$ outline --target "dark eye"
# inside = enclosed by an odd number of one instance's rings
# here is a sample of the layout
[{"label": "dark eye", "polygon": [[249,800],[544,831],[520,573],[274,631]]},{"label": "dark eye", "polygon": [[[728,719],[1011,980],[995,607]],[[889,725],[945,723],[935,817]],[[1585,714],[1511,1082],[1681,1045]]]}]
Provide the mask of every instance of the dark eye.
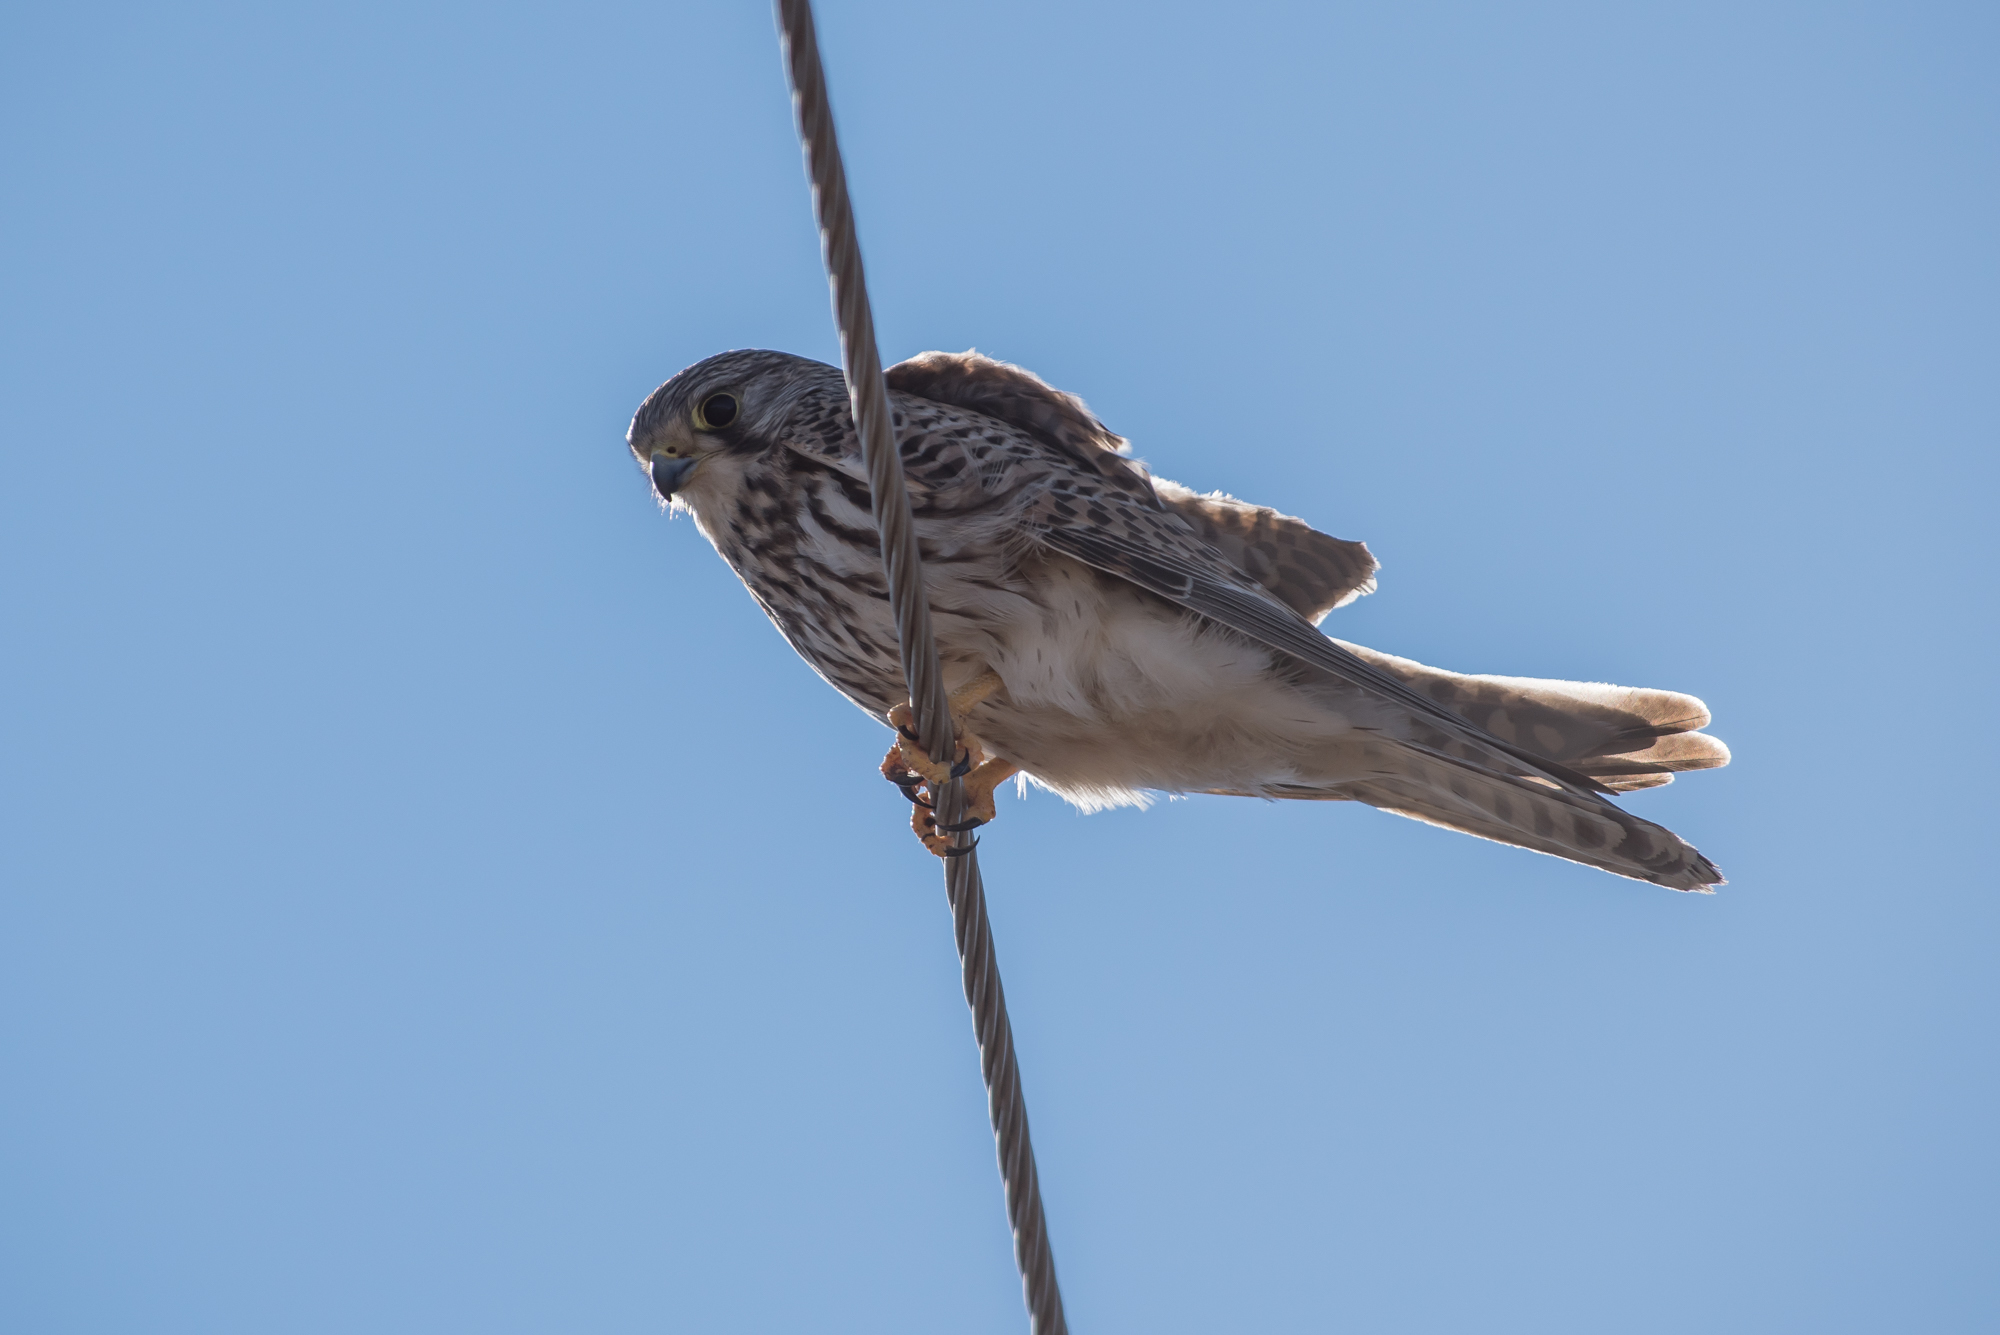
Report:
[{"label": "dark eye", "polygon": [[714,393],[703,399],[696,410],[696,426],[704,430],[718,430],[728,427],[736,421],[740,411],[737,397],[728,393]]}]

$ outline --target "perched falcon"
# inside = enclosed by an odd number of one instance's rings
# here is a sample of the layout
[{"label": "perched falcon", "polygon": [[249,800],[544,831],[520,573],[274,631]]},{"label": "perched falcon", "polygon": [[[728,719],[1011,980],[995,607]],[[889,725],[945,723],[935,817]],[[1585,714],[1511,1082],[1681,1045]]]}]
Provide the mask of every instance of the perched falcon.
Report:
[{"label": "perched falcon", "polygon": [[[1082,404],[1022,369],[974,354],[927,353],[889,369],[886,377],[943,668],[968,756],[958,758],[976,818],[990,818],[992,785],[1018,771],[1085,810],[1142,802],[1149,791],[1351,801],[1676,889],[1701,892],[1723,881],[1714,864],[1670,831],[1624,812],[1604,795],[1663,784],[1677,771],[1726,765],[1728,748],[1699,730],[1711,717],[1699,699],[1661,690],[1447,672],[1324,636],[1315,626],[1329,611],[1375,589],[1376,562],[1363,544],[1332,538],[1278,512],[1154,478]],[[652,393],[635,414],[627,441],[662,499],[689,513],[793,647],[845,697],[881,720],[896,714],[906,694],[860,448],[839,370],[780,352],[734,350],[691,365]],[[950,772],[902,742],[884,767],[909,792]],[[934,852],[944,843],[917,818]]]}]

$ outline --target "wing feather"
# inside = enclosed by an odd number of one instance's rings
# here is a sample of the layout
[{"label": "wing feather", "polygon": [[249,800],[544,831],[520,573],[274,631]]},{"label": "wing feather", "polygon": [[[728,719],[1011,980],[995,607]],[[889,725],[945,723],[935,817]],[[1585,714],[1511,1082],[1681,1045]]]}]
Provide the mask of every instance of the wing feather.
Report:
[{"label": "wing feather", "polygon": [[1132,582],[1235,631],[1403,707],[1461,737],[1506,756],[1578,795],[1593,796],[1611,791],[1590,777],[1491,735],[1332,641],[1292,610],[1260,591],[1253,592],[1218,578],[1157,543],[1141,546],[1106,529],[1061,524],[1041,527],[1038,536],[1051,549]]},{"label": "wing feather", "polygon": [[1204,495],[1157,476],[1152,482],[1159,499],[1228,562],[1310,622],[1317,624],[1327,613],[1375,590],[1378,564],[1364,543],[1339,539],[1317,531],[1301,520],[1218,493]]}]

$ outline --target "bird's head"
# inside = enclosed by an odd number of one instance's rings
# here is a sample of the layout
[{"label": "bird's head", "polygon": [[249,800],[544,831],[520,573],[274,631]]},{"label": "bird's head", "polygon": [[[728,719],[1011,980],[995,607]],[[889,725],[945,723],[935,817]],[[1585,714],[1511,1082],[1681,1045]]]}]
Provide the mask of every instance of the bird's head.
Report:
[{"label": "bird's head", "polygon": [[681,371],[650,394],[634,415],[626,442],[662,500],[697,500],[708,478],[731,470],[717,467],[720,459],[742,460],[764,452],[784,439],[788,422],[804,401],[825,399],[830,389],[838,406],[845,407],[845,395],[838,369],[784,353],[759,350],[736,350],[712,356]]}]

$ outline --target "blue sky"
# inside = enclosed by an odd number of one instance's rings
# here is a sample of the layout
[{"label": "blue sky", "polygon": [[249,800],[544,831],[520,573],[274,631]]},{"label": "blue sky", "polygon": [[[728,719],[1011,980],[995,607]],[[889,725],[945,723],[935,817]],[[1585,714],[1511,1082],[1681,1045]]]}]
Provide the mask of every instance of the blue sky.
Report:
[{"label": "blue sky", "polygon": [[[924,5],[886,1],[820,13],[887,357],[977,345],[1081,394],[1164,476],[1273,504],[1377,551],[1383,591],[1334,615],[1333,634],[1446,667],[1677,688],[1707,699],[1736,764],[1629,801],[1711,853],[1733,884],[1698,900],[1358,809],[1201,799],[1081,818],[1045,794],[1006,800],[983,853],[1066,1297],[1078,1331],[1975,1332],[1999,1322],[1990,781],[2000,236],[1994,15],[1973,5]],[[874,769],[886,737],[797,661],[690,525],[660,516],[620,437],[639,399],[679,367],[731,345],[836,354],[769,12],[760,3],[676,5],[16,8],[0,51],[0,621],[0,1327],[23,1332],[1019,1331],[1023,1324],[940,880]]]}]

